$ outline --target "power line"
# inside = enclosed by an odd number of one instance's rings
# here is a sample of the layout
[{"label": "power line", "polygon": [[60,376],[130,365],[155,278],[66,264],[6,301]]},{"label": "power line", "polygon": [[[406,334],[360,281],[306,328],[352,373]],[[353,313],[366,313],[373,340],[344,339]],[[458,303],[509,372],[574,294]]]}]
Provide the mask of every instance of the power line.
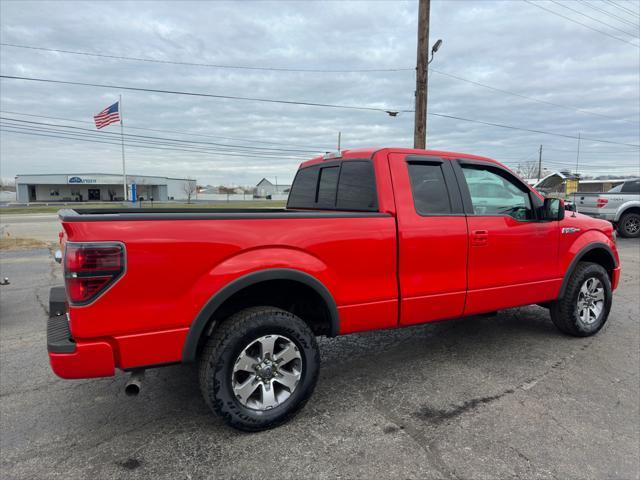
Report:
[{"label": "power line", "polygon": [[[309,156],[293,156],[289,154],[280,154],[269,152],[240,152],[231,150],[199,145],[193,145],[189,143],[179,143],[171,139],[164,139],[161,137],[151,137],[125,134],[126,139],[130,142],[167,146],[176,146],[185,151],[203,151],[217,153],[222,153],[229,156],[263,158],[276,159],[284,158],[304,160]],[[12,123],[7,123],[7,120],[2,120],[2,125],[6,127],[50,133],[60,134],[78,137],[87,137],[95,139],[108,140],[118,140],[117,136],[110,136],[106,134],[108,132],[97,132],[75,127],[77,130],[72,131],[61,129],[55,126],[50,126],[46,124],[38,125],[28,125]],[[186,148],[192,150],[184,150]]]},{"label": "power line", "polygon": [[[394,111],[383,108],[347,105],[320,103],[298,101],[256,98],[180,91],[123,86],[104,84],[97,84],[82,82],[76,82],[37,78],[16,76],[0,75],[0,78],[58,84],[127,90],[142,92],[161,93],[167,94],[214,98],[232,100],[250,101],[292,105],[307,106],[326,108],[371,111],[389,113],[415,113],[410,109],[399,109]],[[515,126],[467,118],[451,115],[429,112],[429,115],[501,128],[573,139],[577,139],[577,136]],[[622,145],[640,148],[640,145],[586,137],[581,137],[583,140],[604,143]]]},{"label": "power line", "polygon": [[[87,131],[71,132],[56,129],[56,127],[7,124],[5,120],[4,124],[0,123],[0,131],[34,136],[119,146],[118,138],[105,136],[101,133],[84,129],[77,129]],[[141,136],[133,135],[127,135],[125,145],[131,147],[170,151],[177,151],[191,153],[249,158],[304,160],[305,158],[285,156],[269,156],[252,153],[246,154],[208,148],[178,145],[177,149],[175,144],[154,140],[155,136],[149,139],[130,138]],[[584,169],[625,170],[640,168],[640,164],[632,165],[625,164],[605,165],[588,163],[584,165]],[[545,163],[560,168],[573,166],[573,162],[557,160],[546,160]],[[530,156],[519,159],[500,159],[507,164],[521,164],[527,161]]]},{"label": "power line", "polygon": [[[203,149],[187,148],[178,148],[164,145],[160,143],[146,142],[137,140],[134,144],[130,141],[125,142],[125,146],[136,148],[143,148],[170,151],[179,151],[183,152],[204,154],[208,155],[227,156],[249,158],[294,160],[300,161],[306,158],[281,156],[277,157],[271,156],[262,156],[254,154],[249,154],[245,155],[226,152],[220,152]],[[62,132],[55,133],[44,130],[31,129],[23,127],[13,127],[6,125],[0,125],[0,131],[19,134],[54,138],[100,144],[105,144],[117,146],[121,145],[119,141],[112,142],[90,138],[81,134],[68,134],[61,135]]]},{"label": "power line", "polygon": [[522,0],[525,2],[536,7],[546,11],[552,14],[563,18],[574,23],[581,25],[589,29],[606,36],[631,45],[637,48],[640,48],[640,45],[634,43],[603,31],[571,18],[560,13],[554,11],[535,3],[530,0]]},{"label": "power line", "polygon": [[[520,127],[477,120],[468,119],[460,117],[449,115],[433,113],[428,114],[440,117],[472,122],[490,126],[514,130],[527,131],[525,132],[535,133],[554,136],[573,139],[578,139],[578,137],[573,135],[564,134]],[[590,141],[611,144],[622,145],[640,148],[640,145],[631,144],[606,140],[595,139],[582,136],[581,139],[586,141]]]},{"label": "power line", "polygon": [[[262,98],[200,93],[170,90],[120,86],[104,84],[97,84],[82,82],[76,82],[16,76],[0,75],[0,78],[41,82],[57,84],[65,84],[70,85],[117,89],[144,92],[171,94],[222,99],[248,101],[267,103],[283,104],[305,106],[366,111],[372,111],[386,113],[390,111],[388,109],[372,107],[320,103],[300,101],[269,99]],[[407,113],[410,110],[402,110]]]},{"label": "power line", "polygon": [[143,62],[176,65],[208,67],[214,68],[248,70],[286,72],[309,73],[375,73],[390,72],[413,71],[416,68],[385,68],[363,69],[329,69],[307,68],[271,67],[260,67],[240,65],[215,64],[152,59],[145,57],[134,57],[68,50],[32,46],[28,46],[2,42],[0,45],[19,48],[52,52],[94,57]]},{"label": "power line", "polygon": [[[275,148],[246,146],[229,144],[224,144],[213,142],[195,141],[169,138],[167,137],[159,137],[143,135],[125,134],[128,137],[134,137],[168,141],[180,143],[204,145],[210,145],[218,147],[254,150],[258,151],[262,153],[277,152],[311,153],[316,155],[318,151],[306,150],[299,150]],[[120,136],[121,134],[116,132],[100,131],[100,132],[90,129],[65,125],[30,121],[0,116],[0,120],[7,120],[15,122],[52,127],[60,127],[69,129],[86,131],[100,135],[111,135]]]},{"label": "power line", "polygon": [[[505,94],[514,96],[535,102],[554,106],[587,114],[629,123],[639,123],[575,107],[547,101],[488,85],[456,75],[430,68],[430,71],[441,75],[498,92]],[[106,55],[95,53],[73,51],[48,48],[7,43],[0,43],[0,45],[28,49],[81,55],[138,61],[148,61],[155,62],[155,60],[142,58],[111,55]],[[223,68],[237,68],[229,66],[190,62],[189,63],[172,61],[160,61],[160,63],[177,64],[184,64],[192,66]],[[302,70],[291,68],[289,69],[281,69],[281,71],[308,71],[318,73],[335,73],[335,71],[318,69]],[[414,71],[416,68],[399,68],[392,71]],[[370,70],[373,71],[385,71],[383,70]]]},{"label": "power line", "polygon": [[617,15],[611,12],[596,6],[592,4],[585,0],[578,0],[586,6],[590,8],[606,15],[611,18],[615,19],[620,22],[627,24],[636,28],[636,29],[640,28],[640,25],[633,22],[623,17]]},{"label": "power line", "polygon": [[600,117],[636,124],[639,122],[632,121],[603,114],[570,106],[548,101],[506,90],[484,84],[455,75],[443,72],[430,67],[430,71],[451,78],[486,88],[491,90],[539,103],[576,111],[584,114],[595,115]]},{"label": "power line", "polygon": [[607,2],[620,10],[621,10],[629,14],[636,16],[638,16],[638,12],[635,11],[622,6],[612,0],[606,0]]},{"label": "power line", "polygon": [[638,35],[630,33],[625,30],[619,28],[609,24],[603,21],[572,8],[556,0],[550,0],[551,2],[560,6],[561,7],[571,11],[585,17],[595,21],[620,32],[631,36],[638,39]]},{"label": "power line", "polygon": [[[285,146],[292,147],[298,147],[308,149],[308,151],[327,151],[332,149],[332,147],[322,147],[296,144],[284,143],[238,137],[233,137],[214,135],[194,132],[138,127],[129,125],[126,129],[133,129],[145,131],[149,131],[163,133],[172,133],[176,134],[198,136],[202,137],[241,141],[243,142]],[[94,122],[68,118],[31,114],[20,112],[4,110],[0,110],[0,112],[10,114],[31,117],[65,121],[86,124],[94,125]]]}]

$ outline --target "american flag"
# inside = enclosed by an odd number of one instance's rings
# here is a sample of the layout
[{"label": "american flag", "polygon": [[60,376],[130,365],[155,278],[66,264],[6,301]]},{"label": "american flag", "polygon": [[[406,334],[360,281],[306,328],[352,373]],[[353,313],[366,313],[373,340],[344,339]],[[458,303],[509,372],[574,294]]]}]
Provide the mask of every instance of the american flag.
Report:
[{"label": "american flag", "polygon": [[119,107],[119,102],[116,102],[102,111],[95,115],[94,114],[94,119],[97,129],[100,129],[113,123],[120,122]]}]

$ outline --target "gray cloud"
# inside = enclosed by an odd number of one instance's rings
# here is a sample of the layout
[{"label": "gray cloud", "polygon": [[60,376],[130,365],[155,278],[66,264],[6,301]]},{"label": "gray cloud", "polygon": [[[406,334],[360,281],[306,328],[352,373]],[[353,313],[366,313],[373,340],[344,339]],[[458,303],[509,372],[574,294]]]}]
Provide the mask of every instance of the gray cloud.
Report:
[{"label": "gray cloud", "polygon": [[[414,66],[417,8],[415,2],[17,2],[7,1],[0,3],[2,42],[120,55],[190,62],[298,68],[356,69]],[[522,94],[607,115],[609,119],[510,96],[433,73],[430,78],[429,111],[559,133],[639,144],[640,50],[554,16],[520,1],[433,1],[431,41],[441,37],[445,42],[432,65],[435,69]],[[412,146],[413,114],[402,114],[395,118],[380,113],[234,101],[4,80],[0,85],[0,105],[3,110],[91,121],[94,114],[122,95],[126,125],[330,148],[334,148],[338,131],[342,131],[343,147],[382,146]],[[0,68],[4,74],[236,95],[406,109],[413,109],[414,76],[412,71],[376,73],[284,73],[156,64],[96,58],[2,47]],[[537,158],[538,145],[543,144],[549,168],[574,166],[577,141],[441,118],[429,117],[429,146],[490,156],[512,164]],[[300,160],[289,158],[268,159],[133,148],[127,148],[128,168],[133,173],[196,177],[203,183],[253,184],[264,176],[277,176],[283,182],[291,179]],[[89,171],[119,172],[120,147],[1,132],[2,177],[10,177],[18,173]],[[640,155],[637,148],[584,141],[581,146],[581,162],[586,173],[640,173]],[[219,142],[224,140],[157,133],[166,137]]]}]

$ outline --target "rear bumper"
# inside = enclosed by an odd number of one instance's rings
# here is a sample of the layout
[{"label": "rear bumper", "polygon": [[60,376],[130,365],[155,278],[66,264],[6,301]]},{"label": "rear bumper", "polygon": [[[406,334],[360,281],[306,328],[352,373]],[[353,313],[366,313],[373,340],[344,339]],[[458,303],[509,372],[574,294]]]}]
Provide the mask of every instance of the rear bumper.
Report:
[{"label": "rear bumper", "polygon": [[59,296],[60,296],[59,287],[50,289],[50,317],[47,324],[47,346],[50,363],[53,372],[61,378],[70,379],[113,376],[115,372],[115,364],[113,350],[110,344],[104,341],[76,342],[71,335],[66,308],[60,307]]}]

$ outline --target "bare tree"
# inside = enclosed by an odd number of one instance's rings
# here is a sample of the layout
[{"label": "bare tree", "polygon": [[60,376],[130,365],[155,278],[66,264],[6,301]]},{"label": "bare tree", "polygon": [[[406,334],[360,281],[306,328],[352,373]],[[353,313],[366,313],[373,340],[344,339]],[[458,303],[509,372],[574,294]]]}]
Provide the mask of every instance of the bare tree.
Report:
[{"label": "bare tree", "polygon": [[192,181],[187,181],[183,183],[183,190],[184,192],[187,196],[187,203],[190,204],[192,196],[196,193],[197,189],[196,183]]},{"label": "bare tree", "polygon": [[532,162],[520,163],[517,168],[516,172],[521,178],[526,179],[533,179],[538,177],[538,166],[537,162],[531,161]]}]

